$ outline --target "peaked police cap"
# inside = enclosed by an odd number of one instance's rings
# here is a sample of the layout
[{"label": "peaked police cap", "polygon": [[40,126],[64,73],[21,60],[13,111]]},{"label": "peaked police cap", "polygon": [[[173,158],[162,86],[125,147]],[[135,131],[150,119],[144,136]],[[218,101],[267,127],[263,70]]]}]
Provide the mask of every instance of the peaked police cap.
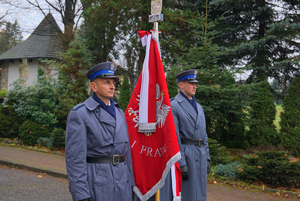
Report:
[{"label": "peaked police cap", "polygon": [[193,82],[198,82],[197,77],[198,70],[192,69],[191,70],[187,70],[183,72],[176,75],[176,77],[178,80],[178,82],[184,81]]},{"label": "peaked police cap", "polygon": [[99,78],[112,78],[118,80],[120,79],[115,75],[115,70],[117,69],[117,65],[115,63],[111,62],[103,62],[96,65],[90,69],[88,71],[86,74],[87,78],[90,79],[91,83],[94,79]]}]

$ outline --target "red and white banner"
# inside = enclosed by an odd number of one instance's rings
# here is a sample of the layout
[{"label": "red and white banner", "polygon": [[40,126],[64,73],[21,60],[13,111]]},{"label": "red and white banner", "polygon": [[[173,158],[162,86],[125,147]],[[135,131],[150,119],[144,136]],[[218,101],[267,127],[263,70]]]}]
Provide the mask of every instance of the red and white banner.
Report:
[{"label": "red and white banner", "polygon": [[133,190],[142,201],[146,201],[162,187],[167,174],[172,166],[176,163],[179,169],[180,177],[177,170],[175,178],[179,178],[176,186],[178,193],[181,191],[181,173],[177,161],[181,158],[178,145],[175,127],[170,105],[170,100],[166,82],[165,75],[159,51],[159,46],[158,42],[153,35],[145,31],[139,31],[143,44],[146,44],[146,54],[141,75],[140,75],[125,113],[129,134],[133,167],[133,171],[136,185]]}]

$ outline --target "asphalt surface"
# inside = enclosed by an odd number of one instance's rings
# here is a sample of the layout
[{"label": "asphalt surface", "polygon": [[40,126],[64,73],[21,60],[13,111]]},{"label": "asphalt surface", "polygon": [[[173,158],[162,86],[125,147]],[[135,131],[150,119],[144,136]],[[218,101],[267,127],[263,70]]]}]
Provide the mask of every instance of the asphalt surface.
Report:
[{"label": "asphalt surface", "polygon": [[72,200],[71,195],[68,189],[68,183],[67,179],[64,179],[50,176],[44,173],[39,173],[33,172],[26,170],[17,169],[6,166],[0,166],[0,200],[3,201],[44,201],[67,201]]},{"label": "asphalt surface", "polygon": [[[0,168],[0,201],[13,200],[31,200],[29,201],[42,200],[47,201],[50,200],[72,200],[68,189],[68,185],[64,155],[60,154],[46,153],[33,150],[9,146],[0,146],[0,165],[4,165],[20,169],[25,169],[30,171],[24,171],[16,170],[15,177],[13,177],[9,171],[9,168]],[[278,192],[277,193],[281,193],[280,196],[276,195],[276,190],[263,192],[258,189],[249,189],[234,187],[227,185],[217,183],[207,184],[207,201],[244,201],[249,200],[272,201],[295,200],[300,200],[300,192],[295,192],[289,195]],[[44,196],[40,199],[37,197],[29,197],[34,195],[30,192],[39,192]],[[28,172],[31,171],[45,174],[41,176],[27,176],[34,173]],[[51,181],[57,179],[54,185],[50,185]],[[15,187],[20,190],[11,190]],[[59,197],[50,197],[55,194]],[[58,192],[62,195],[58,196]]]}]

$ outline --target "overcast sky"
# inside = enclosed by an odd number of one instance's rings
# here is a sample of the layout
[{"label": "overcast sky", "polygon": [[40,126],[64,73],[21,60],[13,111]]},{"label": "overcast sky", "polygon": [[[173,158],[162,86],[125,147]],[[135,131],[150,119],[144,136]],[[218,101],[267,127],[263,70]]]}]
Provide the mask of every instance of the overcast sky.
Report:
[{"label": "overcast sky", "polygon": [[[16,19],[17,20],[21,27],[22,34],[23,36],[23,40],[27,39],[30,35],[43,19],[44,15],[40,11],[29,5],[26,1],[27,0],[0,0],[0,17],[4,15],[9,9],[9,13],[3,20],[13,23]],[[57,12],[51,11],[52,14],[56,20],[56,21],[62,30],[63,30],[63,26],[62,22],[61,17]],[[33,2],[36,1],[42,4],[45,9],[45,13],[48,14],[49,12],[49,6],[47,6],[44,2],[44,0],[32,0]],[[15,5],[10,5],[5,1],[9,1],[9,2],[14,4]]]}]

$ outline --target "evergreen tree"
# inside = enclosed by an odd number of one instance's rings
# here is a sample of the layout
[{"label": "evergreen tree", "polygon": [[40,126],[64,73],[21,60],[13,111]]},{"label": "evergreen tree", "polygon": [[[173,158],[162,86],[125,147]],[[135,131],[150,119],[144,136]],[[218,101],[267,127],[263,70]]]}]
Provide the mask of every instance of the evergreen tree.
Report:
[{"label": "evergreen tree", "polygon": [[249,146],[266,145],[278,145],[280,142],[275,127],[274,123],[276,111],[273,96],[269,89],[269,84],[266,78],[262,73],[262,77],[258,78],[261,79],[260,86],[256,88],[255,93],[252,98],[252,102],[250,105],[251,109],[250,111],[250,115],[252,122],[250,123],[249,130],[247,133],[247,138]]},{"label": "evergreen tree", "polygon": [[295,77],[297,78],[294,78],[291,85],[288,89],[287,92],[288,92],[283,101],[283,105],[282,105],[284,110],[281,114],[281,119],[280,124],[281,128],[280,131],[280,135],[282,142],[282,146],[291,151],[292,151],[295,156],[300,156],[300,101],[300,77]]},{"label": "evergreen tree", "polygon": [[22,32],[21,32],[19,23],[16,20],[13,24],[9,22],[7,22],[4,29],[1,29],[0,34],[0,55],[13,47],[22,41],[23,37],[22,36]]},{"label": "evergreen tree", "polygon": [[121,86],[120,92],[120,96],[118,100],[118,103],[124,112],[125,112],[131,97],[131,93],[130,86],[129,82],[128,77],[129,76],[125,75]]},{"label": "evergreen tree", "polygon": [[225,19],[220,26],[216,27],[217,34],[214,40],[218,44],[231,50],[219,60],[220,65],[224,66],[229,65],[238,65],[243,66],[247,69],[252,71],[247,81],[250,83],[258,80],[259,74],[263,73],[269,78],[276,78],[282,84],[287,85],[295,75],[299,74],[299,57],[294,56],[300,51],[300,44],[296,42],[300,30],[299,15],[297,11],[299,10],[299,4],[294,1],[284,0],[278,1],[256,0],[212,0],[211,3],[213,6],[210,11],[214,18],[224,14]]},{"label": "evergreen tree", "polygon": [[[243,112],[246,110],[247,102],[245,96],[250,93],[251,85],[236,85],[234,78],[235,69],[224,68],[224,69],[219,68],[217,63],[219,58],[227,52],[220,47],[213,43],[214,34],[213,30],[217,23],[212,21],[208,22],[208,15],[202,15],[198,14],[197,18],[188,21],[189,25],[192,29],[191,35],[193,40],[189,43],[177,41],[176,43],[183,52],[176,57],[176,62],[168,72],[168,75],[174,76],[178,73],[188,69],[198,69],[199,71],[198,77],[199,81],[196,95],[195,96],[198,102],[203,106],[206,117],[207,132],[209,137],[217,140],[227,147],[243,147],[244,143],[244,130],[247,113]],[[169,83],[168,87],[175,86],[175,84],[171,85]]]},{"label": "evergreen tree", "polygon": [[87,70],[91,68],[92,60],[93,58],[91,53],[86,47],[83,42],[82,38],[80,36],[76,36],[74,41],[69,44],[70,48],[67,50],[62,52],[61,57],[61,61],[56,63],[55,61],[47,61],[51,64],[58,69],[59,73],[58,79],[59,87],[56,94],[59,103],[58,108],[55,112],[56,112],[58,122],[57,126],[64,129],[69,111],[75,106],[80,103],[84,102],[89,96],[89,83],[86,74]]}]

